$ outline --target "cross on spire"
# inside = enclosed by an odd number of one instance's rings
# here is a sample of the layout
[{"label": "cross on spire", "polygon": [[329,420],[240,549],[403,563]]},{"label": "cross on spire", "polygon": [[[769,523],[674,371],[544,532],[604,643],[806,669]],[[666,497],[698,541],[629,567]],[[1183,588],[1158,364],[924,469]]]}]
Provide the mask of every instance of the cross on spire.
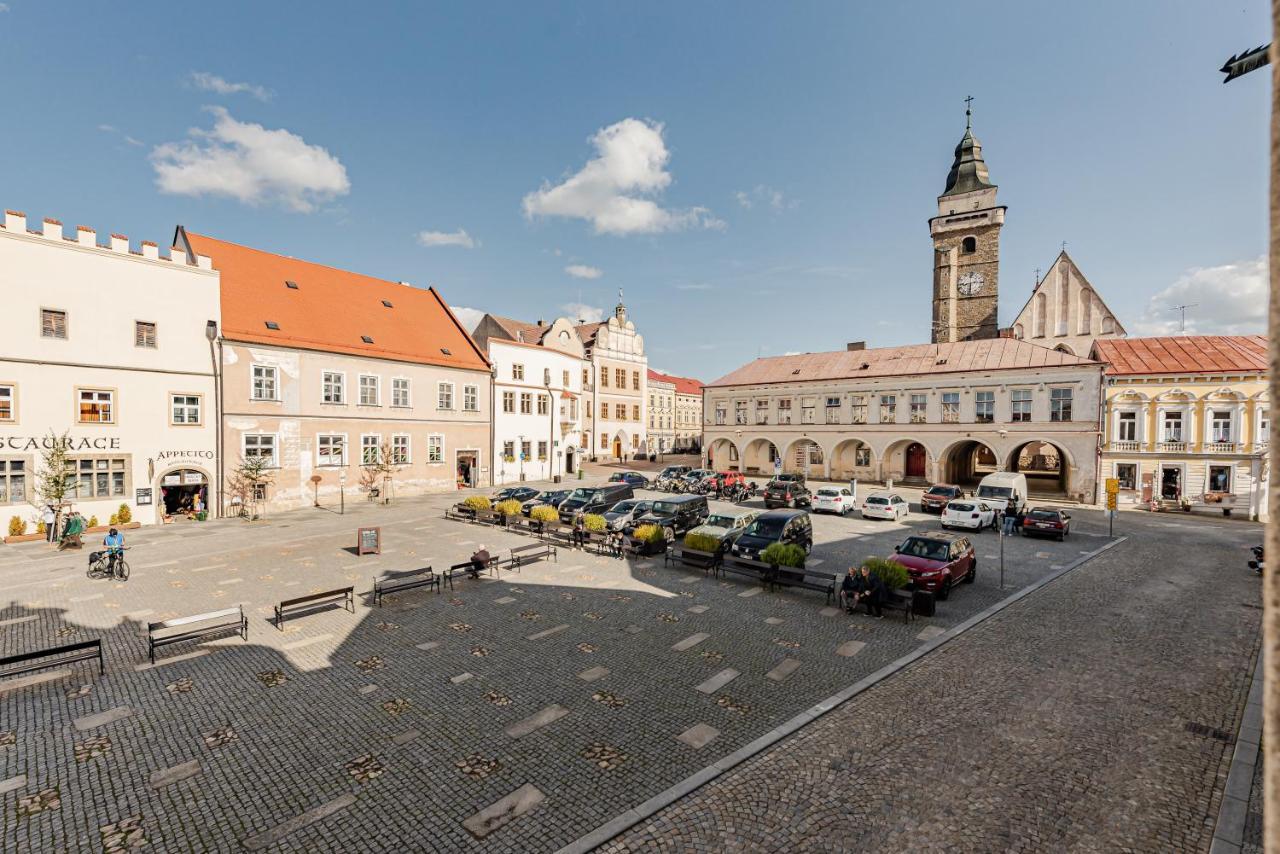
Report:
[{"label": "cross on spire", "polygon": [[966,129],[971,129],[971,104],[974,99],[972,95],[965,97],[966,109]]},{"label": "cross on spire", "polygon": [[1067,243],[1068,242],[1064,241],[1061,244],[1061,250],[1064,254],[1065,252],[1067,247]]}]

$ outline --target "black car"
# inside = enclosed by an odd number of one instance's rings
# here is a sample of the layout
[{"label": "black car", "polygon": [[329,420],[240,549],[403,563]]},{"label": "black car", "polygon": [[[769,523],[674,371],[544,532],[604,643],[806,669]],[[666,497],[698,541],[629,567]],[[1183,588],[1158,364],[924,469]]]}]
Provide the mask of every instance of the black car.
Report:
[{"label": "black car", "polygon": [[509,487],[500,491],[495,495],[491,497],[491,503],[495,505],[501,501],[510,500],[515,500],[523,503],[539,494],[539,490],[529,487],[517,486],[519,487]]},{"label": "black car", "polygon": [[763,496],[766,509],[785,508],[807,508],[812,506],[812,495],[799,476],[787,475],[782,475],[771,480],[766,487]]},{"label": "black car", "polygon": [[706,495],[687,494],[654,501],[648,512],[635,518],[625,529],[628,534],[641,525],[652,524],[661,527],[668,542],[703,523],[709,513]]},{"label": "black car", "polygon": [[610,483],[603,486],[593,487],[581,487],[573,490],[570,494],[559,506],[561,521],[567,524],[572,522],[576,514],[602,514],[619,502],[634,497],[634,489],[627,483]]},{"label": "black car", "polygon": [[790,543],[800,546],[808,554],[812,547],[812,525],[808,511],[801,510],[780,510],[769,510],[754,519],[732,545],[731,553],[736,556],[757,560],[766,547],[774,543]]},{"label": "black car", "polygon": [[610,483],[625,483],[635,488],[647,488],[649,485],[649,480],[639,472],[631,471],[613,473],[608,479]]},{"label": "black car", "polygon": [[569,496],[571,490],[565,489],[540,492],[532,498],[523,502],[521,511],[524,516],[528,517],[534,507],[545,505],[559,508],[559,504]]}]

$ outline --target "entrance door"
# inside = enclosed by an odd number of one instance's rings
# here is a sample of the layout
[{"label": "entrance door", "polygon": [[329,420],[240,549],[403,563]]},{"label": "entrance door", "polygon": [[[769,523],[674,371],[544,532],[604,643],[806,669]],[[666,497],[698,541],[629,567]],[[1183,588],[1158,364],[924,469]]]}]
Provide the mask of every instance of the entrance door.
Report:
[{"label": "entrance door", "polygon": [[613,445],[613,456],[616,458],[621,459],[623,454],[622,447],[623,447],[620,438],[615,438]]},{"label": "entrance door", "polygon": [[575,456],[573,448],[571,447],[566,449],[565,454],[565,473],[566,475],[574,473],[574,468]]},{"label": "entrance door", "polygon": [[1164,466],[1161,472],[1161,498],[1165,500],[1178,500],[1182,495],[1181,468],[1173,466]]},{"label": "entrance door", "polygon": [[920,443],[913,443],[905,450],[905,477],[920,478],[925,477],[926,463],[926,451]]},{"label": "entrance door", "polygon": [[179,518],[192,517],[197,513],[208,510],[208,480],[203,473],[195,470],[184,469],[164,474],[160,479],[160,504],[166,516]]},{"label": "entrance door", "polygon": [[477,484],[478,472],[478,454],[474,451],[457,451],[456,460],[457,481],[459,488],[473,487]]}]

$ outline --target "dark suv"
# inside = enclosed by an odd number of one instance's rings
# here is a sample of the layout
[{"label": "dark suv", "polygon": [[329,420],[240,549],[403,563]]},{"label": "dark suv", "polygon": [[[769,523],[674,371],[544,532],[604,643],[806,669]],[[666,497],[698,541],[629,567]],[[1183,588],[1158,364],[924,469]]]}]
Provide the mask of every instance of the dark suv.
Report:
[{"label": "dark suv", "polygon": [[731,554],[757,561],[766,547],[773,543],[790,543],[801,546],[807,554],[811,551],[813,539],[812,526],[808,511],[802,510],[770,510],[760,515],[744,530],[731,547]]},{"label": "dark suv", "polygon": [[906,567],[916,589],[934,592],[938,600],[947,600],[951,588],[958,582],[972,583],[976,576],[977,559],[975,551],[968,537],[960,534],[944,532],[928,532],[911,536],[897,547],[890,559]]},{"label": "dark suv", "polygon": [[931,513],[941,513],[949,501],[958,498],[963,498],[965,494],[961,487],[945,484],[938,484],[931,487],[922,494],[920,501],[922,512]]},{"label": "dark suv", "polygon": [[630,535],[640,525],[651,524],[660,526],[669,542],[693,528],[702,524],[709,514],[707,499],[705,495],[687,494],[654,501],[649,511],[630,522],[624,530]]},{"label": "dark suv", "polygon": [[765,488],[763,496],[766,509],[785,508],[807,508],[812,506],[812,495],[805,485],[802,477],[798,475],[781,475],[772,479]]},{"label": "dark suv", "polygon": [[575,489],[569,495],[559,506],[561,521],[567,524],[572,523],[577,513],[590,514],[601,514],[619,502],[634,497],[633,487],[625,483],[612,483],[598,487],[583,487]]}]

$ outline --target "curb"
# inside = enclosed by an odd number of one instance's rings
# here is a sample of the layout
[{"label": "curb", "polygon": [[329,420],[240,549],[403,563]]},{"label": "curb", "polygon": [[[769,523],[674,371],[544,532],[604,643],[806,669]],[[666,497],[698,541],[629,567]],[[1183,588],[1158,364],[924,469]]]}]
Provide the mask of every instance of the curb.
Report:
[{"label": "curb", "polygon": [[[698,771],[559,849],[555,854],[586,854],[733,768],[754,757],[856,696],[896,673],[998,613],[1103,553],[1127,540],[1127,536],[1120,536],[974,615],[855,683],[800,713],[718,761]],[[1257,679],[1254,686],[1258,696],[1259,728],[1261,709],[1261,680]],[[1243,835],[1244,812],[1240,811],[1240,831]],[[1247,773],[1252,776],[1254,764],[1251,760]],[[1241,749],[1238,742],[1236,756],[1238,761]],[[1246,787],[1244,797],[1247,801],[1249,791]],[[1234,849],[1220,849],[1226,854]],[[1235,773],[1234,759],[1231,772]]]},{"label": "curb", "polygon": [[1263,704],[1262,696],[1264,655],[1259,653],[1250,689],[1241,721],[1210,848],[1210,854],[1236,854],[1242,850],[1250,797],[1256,765],[1260,758]]}]

